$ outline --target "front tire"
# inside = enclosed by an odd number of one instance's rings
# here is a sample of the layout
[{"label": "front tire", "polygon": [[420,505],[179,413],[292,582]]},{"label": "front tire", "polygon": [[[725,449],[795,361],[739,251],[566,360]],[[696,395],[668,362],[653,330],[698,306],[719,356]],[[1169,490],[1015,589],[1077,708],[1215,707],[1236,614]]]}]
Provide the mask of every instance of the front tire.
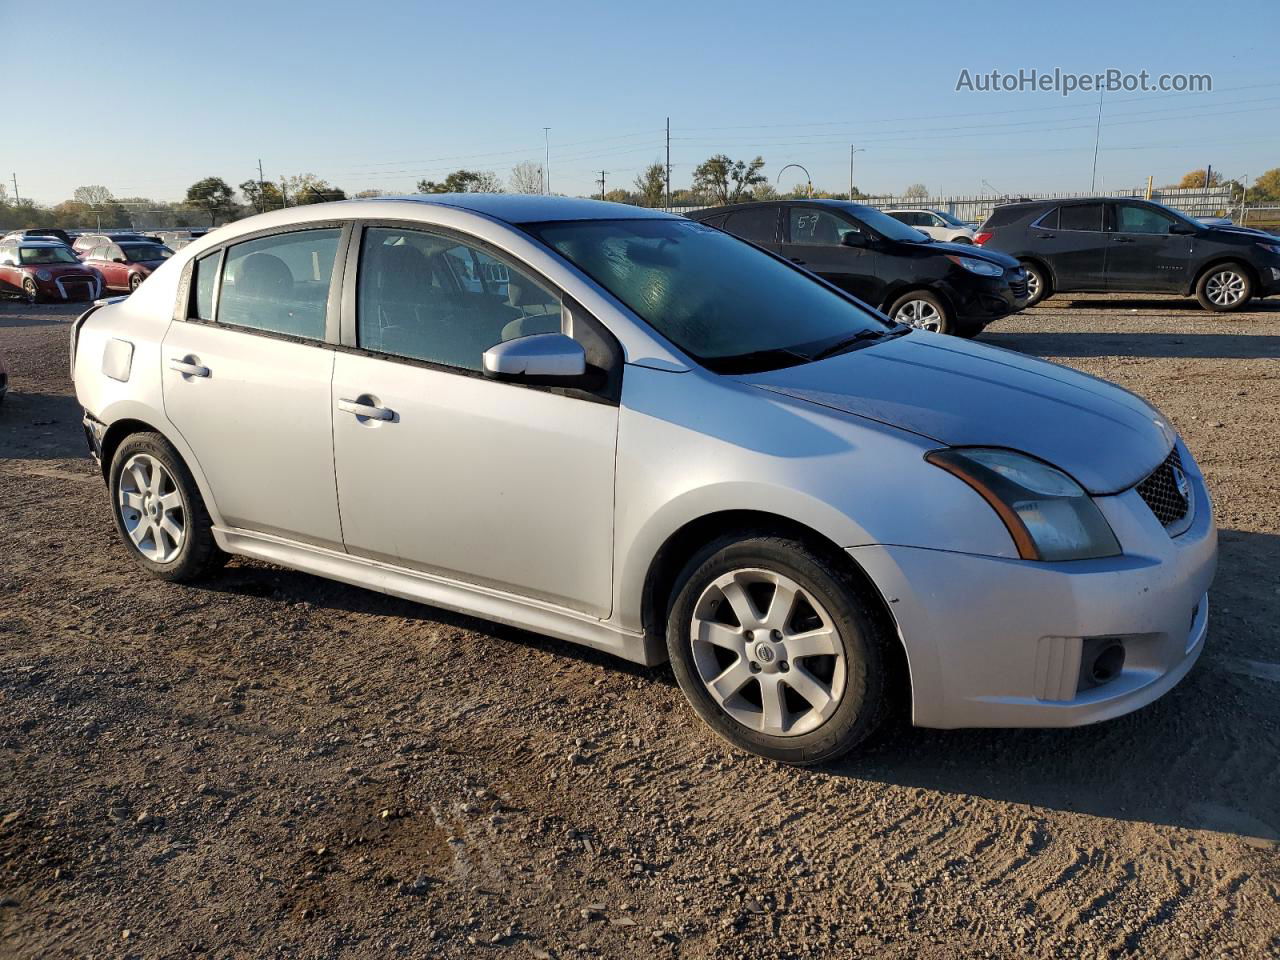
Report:
[{"label": "front tire", "polygon": [[128,285],[129,293],[131,294],[136,291],[141,284],[143,280],[142,276],[138,274],[132,274],[129,279]]},{"label": "front tire", "polygon": [[909,292],[896,299],[887,312],[890,317],[896,321],[916,328],[943,334],[951,334],[955,332],[955,321],[946,305],[935,294],[919,290]]},{"label": "front tire", "polygon": [[735,747],[781,762],[800,765],[823,763],[846,753],[874,732],[888,713],[890,659],[888,638],[872,612],[859,584],[838,564],[799,541],[783,537],[749,534],[720,538],[695,555],[678,579],[667,625],[668,652],[679,685],[699,718]]},{"label": "front tire", "polygon": [[1195,291],[1197,300],[1204,309],[1216,312],[1227,312],[1240,309],[1246,305],[1253,295],[1253,285],[1251,277],[1247,270],[1239,263],[1230,262],[1210,267],[1198,280]]},{"label": "front tire", "polygon": [[220,566],[227,559],[212,537],[212,523],[193,477],[175,448],[159,433],[147,432],[129,435],[117,448],[110,463],[109,486],[113,518],[124,545],[134,560],[147,572],[160,579],[178,582],[195,580]]},{"label": "front tire", "polygon": [[1023,261],[1022,264],[1027,273],[1028,295],[1027,307],[1034,306],[1050,295],[1051,289],[1047,275],[1041,267],[1031,262]]},{"label": "front tire", "polygon": [[40,300],[40,296],[38,288],[34,280],[30,276],[23,279],[22,286],[25,298],[29,304],[37,304]]}]

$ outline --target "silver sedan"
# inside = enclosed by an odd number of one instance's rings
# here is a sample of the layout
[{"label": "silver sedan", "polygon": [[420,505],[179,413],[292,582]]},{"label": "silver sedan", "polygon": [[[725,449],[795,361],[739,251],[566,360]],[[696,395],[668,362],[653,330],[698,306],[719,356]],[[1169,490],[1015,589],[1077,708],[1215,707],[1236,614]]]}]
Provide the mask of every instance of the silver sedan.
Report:
[{"label": "silver sedan", "polygon": [[593,646],[646,665],[669,661],[697,716],[737,746],[789,763],[819,763],[851,749],[899,706],[920,726],[1067,726],[1113,718],[1159,698],[1185,675],[1204,648],[1217,533],[1197,462],[1159,412],[1126,390],[1045,362],[900,326],[790,263],[700,223],[633,207],[554,197],[448,195],[311,205],[252,217],[190,243],[127,299],[96,306],[74,324],[71,361],[89,444],[101,463],[123,547],[146,572],[174,581],[209,575],[230,554],[244,555]]}]

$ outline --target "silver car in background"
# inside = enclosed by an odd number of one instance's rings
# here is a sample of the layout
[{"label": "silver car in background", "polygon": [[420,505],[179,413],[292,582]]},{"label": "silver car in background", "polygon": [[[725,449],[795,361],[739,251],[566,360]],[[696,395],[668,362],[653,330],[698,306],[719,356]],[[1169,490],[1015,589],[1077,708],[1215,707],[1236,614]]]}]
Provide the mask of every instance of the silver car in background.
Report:
[{"label": "silver car in background", "polygon": [[788,763],[821,763],[857,745],[903,697],[918,726],[1071,726],[1115,717],[1155,700],[1185,676],[1203,648],[1217,540],[1209,497],[1194,458],[1158,411],[1125,390],[1047,362],[899,326],[781,259],[709,227],[656,211],[583,200],[530,196],[450,195],[319,204],[255,216],[197,240],[170,259],[129,299],[92,308],[74,324],[71,364],[89,443],[101,462],[122,543],[143,569],[170,581],[197,578],[235,553],[582,643],[646,665],[668,660],[697,715],[735,745]]}]

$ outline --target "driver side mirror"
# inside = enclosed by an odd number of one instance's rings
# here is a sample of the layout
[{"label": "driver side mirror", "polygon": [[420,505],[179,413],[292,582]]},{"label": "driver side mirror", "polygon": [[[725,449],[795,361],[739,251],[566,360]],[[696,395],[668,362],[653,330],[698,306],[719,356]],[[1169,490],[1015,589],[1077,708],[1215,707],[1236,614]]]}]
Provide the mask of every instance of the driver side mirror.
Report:
[{"label": "driver side mirror", "polygon": [[850,230],[842,234],[840,241],[841,245],[856,248],[864,248],[870,245],[868,238],[862,231]]},{"label": "driver side mirror", "polygon": [[111,262],[118,263],[124,263],[127,261],[122,257],[114,257]]},{"label": "driver side mirror", "polygon": [[1192,235],[1196,233],[1195,229],[1189,225],[1175,222],[1169,226],[1169,233],[1175,235]]},{"label": "driver side mirror", "polygon": [[498,343],[483,353],[483,372],[486,377],[505,381],[557,385],[584,376],[586,372],[586,354],[582,345],[564,333],[547,333],[526,336]]}]

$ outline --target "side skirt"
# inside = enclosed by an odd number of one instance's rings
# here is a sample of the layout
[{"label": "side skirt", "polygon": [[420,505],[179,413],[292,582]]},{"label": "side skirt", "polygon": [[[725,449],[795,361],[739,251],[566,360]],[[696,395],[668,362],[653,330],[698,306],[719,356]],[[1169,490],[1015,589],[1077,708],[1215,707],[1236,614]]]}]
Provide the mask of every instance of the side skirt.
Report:
[{"label": "side skirt", "polygon": [[588,646],[648,667],[665,661],[666,653],[660,639],[628,631],[560,607],[420,572],[244,529],[213,527],[216,542],[224,550],[416,602],[424,603]]}]

